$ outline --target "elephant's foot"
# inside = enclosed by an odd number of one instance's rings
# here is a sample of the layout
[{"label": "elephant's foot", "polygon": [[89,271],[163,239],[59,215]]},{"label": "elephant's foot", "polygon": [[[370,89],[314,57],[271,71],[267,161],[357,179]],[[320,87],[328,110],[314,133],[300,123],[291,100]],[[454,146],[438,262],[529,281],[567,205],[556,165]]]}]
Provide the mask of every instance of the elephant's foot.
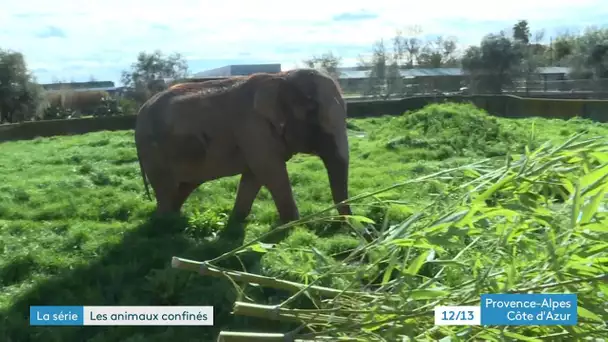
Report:
[{"label": "elephant's foot", "polygon": [[270,235],[262,239],[263,244],[264,243],[277,244],[281,242],[286,239],[293,228],[293,227],[278,230],[276,227],[272,227],[274,228],[271,228]]},{"label": "elephant's foot", "polygon": [[233,213],[229,216],[226,226],[218,234],[218,238],[224,240],[228,240],[232,241],[241,245],[244,241],[245,234],[246,218],[239,215]]}]

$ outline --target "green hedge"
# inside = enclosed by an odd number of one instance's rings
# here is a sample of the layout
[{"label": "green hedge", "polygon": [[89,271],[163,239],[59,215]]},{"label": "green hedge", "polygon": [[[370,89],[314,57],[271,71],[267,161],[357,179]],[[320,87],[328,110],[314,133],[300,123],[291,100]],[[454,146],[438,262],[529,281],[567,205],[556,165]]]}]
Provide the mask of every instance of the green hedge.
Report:
[{"label": "green hedge", "polygon": [[[347,105],[349,117],[365,117],[387,115],[400,115],[405,112],[420,109],[431,103],[452,102],[470,102],[496,116],[516,118],[536,116],[540,117],[568,119],[577,116],[601,122],[608,122],[608,100],[569,99],[525,98],[509,95],[473,95],[469,96],[422,96],[393,100],[349,100]],[[59,135],[80,134],[105,130],[126,130],[133,129],[135,124],[135,115],[41,121],[6,125],[0,125],[0,141],[21,140]]]}]

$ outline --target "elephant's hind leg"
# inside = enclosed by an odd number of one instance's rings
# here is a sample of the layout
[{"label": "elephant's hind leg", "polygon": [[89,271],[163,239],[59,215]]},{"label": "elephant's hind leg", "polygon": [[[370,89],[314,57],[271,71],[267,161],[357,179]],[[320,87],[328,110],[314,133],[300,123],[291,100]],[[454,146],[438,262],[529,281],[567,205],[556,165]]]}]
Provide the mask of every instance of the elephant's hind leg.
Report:
[{"label": "elephant's hind leg", "polygon": [[194,190],[203,183],[189,182],[180,183],[176,189],[172,204],[172,210],[175,212],[179,212],[183,205]]},{"label": "elephant's hind leg", "polygon": [[157,207],[157,213],[161,214],[176,213],[174,202],[177,195],[179,183],[175,181],[168,169],[147,168],[151,171],[147,172],[148,179],[151,187],[153,188],[156,199]]}]

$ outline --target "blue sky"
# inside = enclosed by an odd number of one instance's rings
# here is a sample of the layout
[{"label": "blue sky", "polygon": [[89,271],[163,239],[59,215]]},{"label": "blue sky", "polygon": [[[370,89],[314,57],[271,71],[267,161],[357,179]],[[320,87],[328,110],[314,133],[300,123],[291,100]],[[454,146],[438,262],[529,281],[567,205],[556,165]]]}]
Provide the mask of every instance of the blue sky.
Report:
[{"label": "blue sky", "polygon": [[577,30],[589,25],[608,25],[608,2],[604,0],[579,0],[441,1],[354,0],[344,1],[309,0],[294,2],[262,0],[227,0],[215,1],[193,0],[110,0],[85,2],[73,0],[0,0],[0,48],[23,52],[29,67],[41,83],[56,81],[87,81],[91,76],[99,80],[119,81],[121,71],[129,67],[140,51],[180,52],[186,57],[192,73],[229,64],[248,63],[282,63],[283,70],[302,66],[302,60],[327,51],[342,56],[344,66],[355,66],[359,55],[368,55],[375,40],[392,38],[397,30],[413,25],[420,25],[424,35],[456,36],[461,47],[478,43],[483,35],[511,27],[518,19],[528,19],[533,31],[544,28],[548,37],[566,29]]}]

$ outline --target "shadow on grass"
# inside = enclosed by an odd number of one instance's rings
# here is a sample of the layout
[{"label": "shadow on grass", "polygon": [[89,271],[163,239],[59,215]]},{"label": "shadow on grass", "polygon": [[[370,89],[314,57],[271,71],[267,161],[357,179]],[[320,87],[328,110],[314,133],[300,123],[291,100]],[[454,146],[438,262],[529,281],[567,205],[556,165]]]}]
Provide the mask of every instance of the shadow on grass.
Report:
[{"label": "shadow on grass", "polygon": [[[186,226],[185,218],[181,216],[169,218],[152,217],[140,226],[127,232],[120,243],[111,247],[91,263],[71,269],[59,271],[50,279],[37,284],[20,296],[14,305],[0,312],[0,341],[11,342],[42,341],[130,341],[213,341],[220,330],[272,331],[287,330],[292,327],[277,328],[275,323],[230,315],[237,293],[229,280],[206,277],[187,271],[170,268],[171,258],[177,256],[201,261],[211,259],[236,247],[236,243],[225,238],[210,242],[188,237],[183,231]],[[214,327],[121,326],[87,326],[79,327],[29,326],[29,307],[33,305],[117,306],[122,305],[193,305],[214,307]],[[11,265],[9,269],[1,270],[0,274],[22,270],[23,265]],[[246,267],[257,262],[258,256],[254,255],[243,260]],[[235,269],[242,269],[236,259],[229,265]]]}]

